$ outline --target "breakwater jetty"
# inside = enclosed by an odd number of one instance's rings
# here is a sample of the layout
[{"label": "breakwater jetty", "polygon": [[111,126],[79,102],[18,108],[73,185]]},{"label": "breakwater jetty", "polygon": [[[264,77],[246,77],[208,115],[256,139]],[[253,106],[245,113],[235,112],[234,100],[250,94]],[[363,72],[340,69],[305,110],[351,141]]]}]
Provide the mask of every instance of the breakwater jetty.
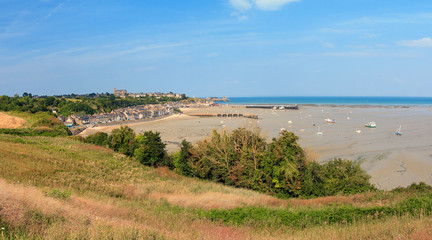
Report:
[{"label": "breakwater jetty", "polygon": [[257,114],[239,113],[209,113],[205,114],[188,114],[189,116],[204,117],[216,117],[227,118],[234,117],[232,118],[240,117],[247,118],[258,119],[258,115]]},{"label": "breakwater jetty", "polygon": [[298,110],[299,108],[297,104],[295,105],[247,105],[246,108],[250,108],[267,109],[284,110]]}]

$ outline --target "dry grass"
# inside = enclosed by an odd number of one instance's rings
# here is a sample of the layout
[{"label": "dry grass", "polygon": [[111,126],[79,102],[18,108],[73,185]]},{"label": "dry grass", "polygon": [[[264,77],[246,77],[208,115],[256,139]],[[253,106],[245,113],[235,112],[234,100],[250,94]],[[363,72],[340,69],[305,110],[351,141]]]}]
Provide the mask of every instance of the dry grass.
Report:
[{"label": "dry grass", "polygon": [[[66,138],[24,137],[0,135],[0,226],[2,221],[13,227],[19,227],[24,234],[39,234],[45,239],[129,239],[133,238],[144,239],[164,238],[169,239],[425,239],[432,234],[432,218],[392,217],[384,221],[358,222],[351,225],[341,225],[309,227],[305,230],[293,229],[288,227],[256,226],[230,226],[199,218],[193,214],[193,209],[226,209],[249,206],[263,206],[269,208],[286,208],[295,209],[345,205],[364,206],[387,205],[408,198],[410,194],[371,193],[348,196],[339,196],[311,199],[295,199],[283,200],[248,190],[229,187],[214,183],[180,176],[166,168],[153,169],[145,167],[135,161],[102,147],[86,144]],[[61,200],[45,196],[42,191],[49,191],[53,188],[73,191],[70,200]]]},{"label": "dry grass", "polygon": [[0,112],[0,128],[17,128],[25,126],[27,123],[27,121],[22,118],[13,116]]},{"label": "dry grass", "polygon": [[156,211],[157,206],[153,206],[133,201],[111,198],[96,199],[80,196],[74,196],[68,201],[55,199],[44,196],[38,188],[13,184],[0,179],[0,219],[9,223],[9,227],[20,226],[24,228],[26,235],[16,235],[25,238],[41,236],[45,239],[151,239],[297,239],[430,239],[432,232],[432,217],[419,218],[409,217],[392,217],[382,221],[360,222],[350,225],[319,226],[301,230],[282,227],[277,229],[267,228],[237,227],[223,225],[203,219],[196,219],[186,214],[176,214]]},{"label": "dry grass", "polygon": [[25,187],[20,185],[7,183],[0,179],[0,218],[12,227],[23,227],[29,237],[37,235],[42,236],[46,239],[71,238],[90,238],[103,239],[107,238],[120,239],[129,239],[136,235],[140,239],[149,238],[154,236],[157,238],[161,237],[169,239],[193,239],[197,237],[201,239],[248,239],[247,235],[243,229],[225,226],[204,220],[195,220],[188,217],[173,219],[168,215],[159,215],[137,205],[122,206],[121,200],[113,199],[96,200],[84,197],[73,197],[68,201],[52,199],[43,195],[40,190],[33,187]]},{"label": "dry grass", "polygon": [[[26,182],[36,186],[63,188],[84,192],[88,191],[111,196],[122,196],[127,198],[140,200],[147,199],[166,200],[170,203],[186,207],[215,208],[231,208],[245,206],[256,205],[286,206],[286,201],[248,190],[231,188],[219,184],[183,177],[165,168],[154,169],[145,167],[138,163],[113,152],[106,148],[78,142],[63,138],[23,137],[3,136],[0,140],[0,157],[5,160],[0,162],[0,176],[16,182]],[[32,144],[22,144],[27,141]]]},{"label": "dry grass", "polygon": [[432,233],[432,218],[430,217],[419,218],[409,217],[393,217],[385,220],[366,222],[360,222],[350,225],[323,226],[296,232],[292,234],[293,239],[338,239],[345,240],[370,239],[409,239],[424,240],[431,239]]},{"label": "dry grass", "polygon": [[289,205],[293,207],[317,207],[333,205],[344,205],[363,206],[367,206],[371,203],[368,199],[368,195],[372,195],[371,194],[364,194],[360,194],[345,196],[334,196],[322,197],[311,199],[297,199],[293,198],[288,200]]}]

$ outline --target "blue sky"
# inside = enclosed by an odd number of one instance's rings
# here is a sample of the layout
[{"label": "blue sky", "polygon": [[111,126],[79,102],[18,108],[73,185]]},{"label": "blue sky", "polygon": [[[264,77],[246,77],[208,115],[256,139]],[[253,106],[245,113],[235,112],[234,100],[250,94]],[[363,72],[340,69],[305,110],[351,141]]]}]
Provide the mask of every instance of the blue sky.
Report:
[{"label": "blue sky", "polygon": [[68,0],[0,0],[0,96],[26,92],[41,95],[73,93],[112,92],[114,87],[132,92],[174,92],[185,93],[190,96],[432,96],[432,1],[426,0],[259,0],[164,0],[121,1]]}]

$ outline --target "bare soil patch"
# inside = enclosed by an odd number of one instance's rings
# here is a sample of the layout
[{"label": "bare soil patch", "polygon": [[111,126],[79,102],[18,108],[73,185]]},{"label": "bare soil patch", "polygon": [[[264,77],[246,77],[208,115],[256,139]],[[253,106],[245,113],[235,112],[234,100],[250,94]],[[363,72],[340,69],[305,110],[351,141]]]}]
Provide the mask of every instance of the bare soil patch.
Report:
[{"label": "bare soil patch", "polygon": [[21,118],[13,116],[3,113],[0,112],[0,128],[9,128],[9,129],[22,127],[23,126],[27,124],[27,121]]}]

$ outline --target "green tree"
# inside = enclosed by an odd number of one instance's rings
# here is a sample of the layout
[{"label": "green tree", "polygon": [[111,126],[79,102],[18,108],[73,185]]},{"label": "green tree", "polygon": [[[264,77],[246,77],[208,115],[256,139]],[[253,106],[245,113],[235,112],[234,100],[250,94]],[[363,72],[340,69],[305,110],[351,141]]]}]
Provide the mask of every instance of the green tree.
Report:
[{"label": "green tree", "polygon": [[159,132],[146,131],[142,134],[139,134],[136,138],[137,147],[134,153],[135,158],[143,164],[149,166],[157,167],[162,166],[166,166],[173,169],[173,164],[171,160],[168,156],[165,149],[166,144],[163,143]]},{"label": "green tree", "polygon": [[133,156],[134,151],[136,146],[135,137],[135,132],[130,127],[126,126],[121,126],[120,129],[114,129],[111,133],[108,139],[108,143],[109,147],[115,151],[122,153],[128,156]]},{"label": "green tree", "polygon": [[189,162],[192,156],[190,152],[192,148],[192,144],[184,139],[181,144],[181,149],[175,159],[173,159],[173,163],[176,170],[181,174],[187,176],[193,176],[193,170],[191,167]]},{"label": "green tree", "polygon": [[109,138],[107,133],[101,132],[97,132],[97,133],[90,135],[85,138],[85,141],[86,143],[90,143],[101,146],[105,146],[108,145],[108,138]]},{"label": "green tree", "polygon": [[267,184],[272,183],[277,194],[296,196],[301,195],[301,185],[303,181],[306,167],[306,158],[303,150],[297,142],[298,138],[293,132],[282,131],[279,138],[273,140],[273,141],[270,145],[269,152],[269,156],[265,158],[264,170]]},{"label": "green tree", "polygon": [[325,185],[326,195],[345,194],[352,194],[367,191],[375,188],[369,183],[370,176],[361,168],[359,163],[348,160],[344,160],[339,158],[328,162],[323,165],[325,176]]}]

